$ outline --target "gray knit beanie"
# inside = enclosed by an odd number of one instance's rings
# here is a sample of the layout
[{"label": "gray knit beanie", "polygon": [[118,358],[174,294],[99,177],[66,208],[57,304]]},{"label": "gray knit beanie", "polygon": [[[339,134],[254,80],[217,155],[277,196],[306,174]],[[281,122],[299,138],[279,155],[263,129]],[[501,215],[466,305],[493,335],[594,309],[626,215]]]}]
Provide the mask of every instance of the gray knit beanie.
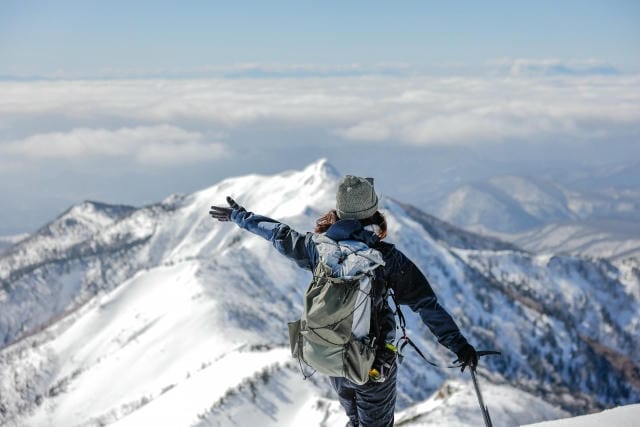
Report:
[{"label": "gray knit beanie", "polygon": [[350,175],[346,175],[341,179],[336,196],[336,209],[339,219],[363,219],[371,217],[378,210],[378,198],[375,192],[373,182],[373,178],[363,178]]}]

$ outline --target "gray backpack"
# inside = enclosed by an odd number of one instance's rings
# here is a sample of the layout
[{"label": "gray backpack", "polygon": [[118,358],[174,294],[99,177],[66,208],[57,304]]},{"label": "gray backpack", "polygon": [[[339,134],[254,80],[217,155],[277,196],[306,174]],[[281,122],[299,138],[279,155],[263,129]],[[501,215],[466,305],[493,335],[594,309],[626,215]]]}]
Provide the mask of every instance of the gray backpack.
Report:
[{"label": "gray backpack", "polygon": [[318,234],[311,237],[318,250],[319,262],[313,273],[313,279],[304,296],[304,306],[301,319],[288,325],[292,355],[320,373],[336,377],[344,377],[357,384],[365,384],[369,378],[369,373],[375,358],[375,340],[370,332],[372,309],[372,294],[374,270],[385,264],[381,253],[362,242],[351,240],[336,242],[324,235]]}]

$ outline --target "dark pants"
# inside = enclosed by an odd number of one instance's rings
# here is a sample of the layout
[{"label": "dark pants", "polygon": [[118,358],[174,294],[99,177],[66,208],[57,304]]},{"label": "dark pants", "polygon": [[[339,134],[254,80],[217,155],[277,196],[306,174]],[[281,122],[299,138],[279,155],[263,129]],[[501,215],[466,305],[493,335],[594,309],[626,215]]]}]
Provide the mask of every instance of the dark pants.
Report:
[{"label": "dark pants", "polygon": [[370,381],[362,385],[357,385],[346,379],[341,377],[330,377],[331,384],[338,395],[339,400],[351,422],[354,426],[365,427],[393,427],[396,396],[396,374],[397,368],[394,362],[385,382],[379,383]]}]

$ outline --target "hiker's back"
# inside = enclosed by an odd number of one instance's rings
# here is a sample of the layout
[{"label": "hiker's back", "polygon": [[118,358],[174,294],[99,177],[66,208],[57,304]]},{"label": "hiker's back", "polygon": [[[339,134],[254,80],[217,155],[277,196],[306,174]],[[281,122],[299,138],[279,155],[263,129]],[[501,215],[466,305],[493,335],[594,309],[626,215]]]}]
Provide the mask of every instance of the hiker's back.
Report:
[{"label": "hiker's back", "polygon": [[314,270],[312,281],[304,295],[304,310],[300,320],[289,325],[292,350],[293,355],[317,371],[335,377],[344,377],[357,384],[364,384],[368,379],[369,373],[375,358],[377,338],[371,328],[371,321],[373,306],[373,281],[376,269],[385,264],[381,253],[362,242],[354,240],[345,240],[337,242],[321,234],[316,234],[312,238],[318,252],[318,263]]}]

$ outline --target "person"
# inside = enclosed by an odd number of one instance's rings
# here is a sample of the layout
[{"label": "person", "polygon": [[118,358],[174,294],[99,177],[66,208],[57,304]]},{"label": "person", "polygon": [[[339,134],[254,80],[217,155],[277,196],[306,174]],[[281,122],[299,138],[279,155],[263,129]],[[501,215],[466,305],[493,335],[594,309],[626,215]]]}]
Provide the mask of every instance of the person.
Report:
[{"label": "person", "polygon": [[[298,266],[313,271],[319,261],[319,254],[313,239],[314,233],[321,233],[334,241],[357,240],[378,251],[383,255],[384,265],[379,267],[374,277],[374,289],[391,288],[397,304],[408,306],[419,315],[440,343],[457,355],[463,369],[467,366],[474,370],[479,360],[475,348],[467,341],[450,315],[440,304],[428,280],[411,260],[392,244],[383,241],[387,233],[386,219],[378,209],[378,197],[374,188],[373,179],[347,175],[340,180],[336,196],[336,207],[317,220],[314,232],[299,233],[287,225],[270,218],[253,213],[240,206],[231,197],[227,197],[228,206],[211,206],[210,215],[218,221],[231,221],[240,227],[269,240],[280,253],[296,262]],[[349,419],[348,426],[392,426],[394,418],[397,370],[395,340],[395,316],[388,302],[388,292],[376,292],[377,297],[373,305],[380,323],[377,327],[383,339],[379,339],[374,367],[369,381],[361,385],[356,384],[343,377],[330,377],[330,381]],[[381,379],[379,370],[384,367],[388,368]]]}]

